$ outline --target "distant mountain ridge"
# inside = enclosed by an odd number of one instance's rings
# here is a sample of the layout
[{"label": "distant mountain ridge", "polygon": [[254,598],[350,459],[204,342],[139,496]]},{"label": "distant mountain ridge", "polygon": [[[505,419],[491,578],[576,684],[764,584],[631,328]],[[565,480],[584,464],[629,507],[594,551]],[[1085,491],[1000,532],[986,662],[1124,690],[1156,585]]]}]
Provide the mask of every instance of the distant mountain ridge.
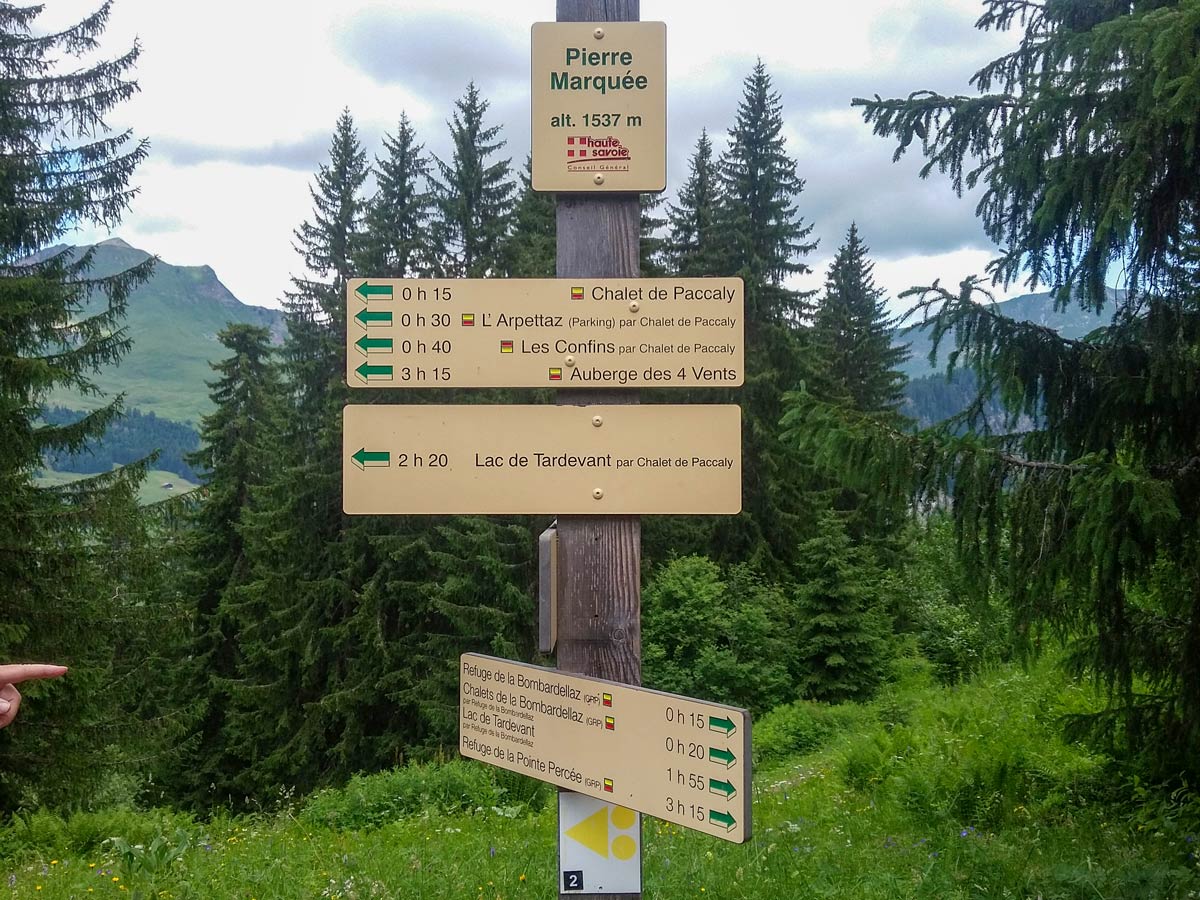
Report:
[{"label": "distant mountain ridge", "polygon": [[[923,428],[960,413],[976,396],[978,383],[973,371],[959,369],[950,380],[945,374],[948,355],[953,349],[953,337],[948,335],[943,341],[935,365],[928,360],[932,346],[930,330],[918,324],[895,330],[893,337],[893,345],[909,344],[910,357],[901,368],[910,380],[905,389],[905,400],[900,411]],[[1086,310],[1074,303],[1061,310],[1056,309],[1052,294],[1048,292],[1028,294],[995,304],[996,313],[1018,321],[1029,322],[1050,328],[1067,339],[1079,339],[1111,321],[1117,302],[1124,298],[1124,291],[1110,288],[1105,306],[1098,312]],[[1004,413],[994,398],[989,407],[989,418],[999,425]]]},{"label": "distant mountain ridge", "polygon": [[[1125,296],[1123,290],[1108,288],[1108,301],[1099,313],[1087,310],[1074,303],[1062,310],[1056,310],[1052,294],[1048,292],[1026,294],[995,304],[995,311],[1001,315],[1019,321],[1030,322],[1051,328],[1066,338],[1078,339],[1111,321],[1117,301]],[[951,339],[944,340],[939,351],[937,365],[931,364],[928,358],[933,345],[929,330],[914,323],[894,331],[893,344],[909,344],[910,357],[901,368],[910,379],[944,373],[947,354],[953,347]]]},{"label": "distant mountain ridge", "polygon": [[[209,364],[229,355],[216,337],[230,322],[246,323],[268,328],[275,343],[281,343],[286,330],[282,311],[242,303],[221,281],[210,266],[176,266],[159,259],[150,278],[131,293],[124,324],[134,346],[116,367],[107,367],[93,378],[106,395],[126,393],[125,406],[178,422],[189,422],[196,426],[212,408],[206,383],[216,377]],[[91,277],[100,277],[122,271],[152,255],[116,237],[96,244]],[[59,391],[50,396],[49,403],[71,409],[91,409],[107,401]],[[66,249],[78,254],[88,248],[62,245],[40,252],[39,258]],[[97,309],[103,298],[94,298],[91,309]]]}]

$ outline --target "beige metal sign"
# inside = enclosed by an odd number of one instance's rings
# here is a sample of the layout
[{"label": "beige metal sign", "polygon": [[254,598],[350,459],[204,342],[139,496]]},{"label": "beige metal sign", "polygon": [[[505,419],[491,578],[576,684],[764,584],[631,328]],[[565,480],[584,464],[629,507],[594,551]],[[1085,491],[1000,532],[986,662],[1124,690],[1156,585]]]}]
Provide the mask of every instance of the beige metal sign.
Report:
[{"label": "beige metal sign", "polygon": [[713,387],[742,385],[744,378],[744,289],[740,278],[661,278],[657,279],[416,279],[412,280],[352,279],[347,288],[347,384],[357,388],[507,387],[593,388],[598,387]]},{"label": "beige metal sign", "polygon": [[666,189],[666,25],[661,22],[543,22],[532,25],[532,188],[537,191],[570,192],[614,191],[629,192],[654,192]]},{"label": "beige metal sign", "polygon": [[749,713],[737,708],[475,654],[464,654],[460,660],[460,752],[466,756],[740,844],[751,837],[751,723]]},{"label": "beige metal sign", "polygon": [[343,503],[346,514],[737,514],[741,508],[740,408],[734,405],[522,406],[440,405],[346,406],[343,423]]}]

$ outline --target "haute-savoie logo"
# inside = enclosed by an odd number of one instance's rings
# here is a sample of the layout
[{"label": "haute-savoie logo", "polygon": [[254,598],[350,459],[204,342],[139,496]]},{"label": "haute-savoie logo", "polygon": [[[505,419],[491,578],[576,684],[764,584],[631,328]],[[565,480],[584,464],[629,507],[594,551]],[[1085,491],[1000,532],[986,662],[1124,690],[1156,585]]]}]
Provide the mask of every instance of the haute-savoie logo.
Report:
[{"label": "haute-savoie logo", "polygon": [[622,144],[619,138],[611,136],[600,137],[575,135],[566,137],[566,167],[568,171],[597,172],[629,171],[631,156],[629,149]]}]

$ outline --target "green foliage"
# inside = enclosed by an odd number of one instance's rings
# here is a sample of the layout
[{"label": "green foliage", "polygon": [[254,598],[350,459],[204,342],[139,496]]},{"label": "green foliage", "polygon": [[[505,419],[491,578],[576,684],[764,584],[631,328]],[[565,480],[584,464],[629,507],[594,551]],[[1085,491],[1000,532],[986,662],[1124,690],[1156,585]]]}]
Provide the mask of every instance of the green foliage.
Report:
[{"label": "green foliage", "polygon": [[914,635],[920,652],[932,663],[938,679],[947,683],[954,683],[978,674],[987,667],[1011,658],[1016,641],[1012,611],[994,583],[983,596],[974,588],[970,574],[957,557],[953,524],[945,515],[936,515],[907,543],[909,557],[900,569],[887,573],[887,595],[895,600],[894,614],[897,630]]},{"label": "green foliage", "polygon": [[817,535],[800,546],[797,563],[799,579],[794,589],[797,629],[799,688],[809,698],[829,702],[869,698],[886,677],[891,651],[888,640],[890,629],[880,588],[881,578],[862,548],[852,545],[839,517],[829,510],[821,514]]},{"label": "green foliage", "polygon": [[373,169],[378,189],[366,207],[364,231],[358,256],[359,273],[372,277],[398,278],[413,277],[427,270],[431,264],[428,230],[432,212],[432,198],[426,187],[429,165],[410,121],[403,113],[394,136],[383,136],[386,159],[377,158]]},{"label": "green foliage", "polygon": [[[158,417],[152,412],[144,414],[137,409],[126,410],[110,427],[102,438],[90,444],[87,449],[77,454],[59,453],[47,454],[44,458],[48,467],[55,470],[91,474],[110,471],[114,466],[128,465],[144,458],[150,449],[158,453],[155,462],[159,468],[193,482],[200,481],[199,477],[184,458],[198,448],[199,435],[189,426]],[[48,425],[64,425],[77,421],[87,413],[55,406],[44,411],[42,418]]]},{"label": "green foliage", "polygon": [[812,327],[815,391],[828,400],[865,412],[892,412],[898,406],[903,395],[905,378],[898,370],[907,357],[906,349],[892,346],[893,319],[888,315],[885,293],[875,285],[867,249],[859,236],[856,224],[851,224],[845,243],[838,250],[828,272],[825,289],[816,306]]},{"label": "green foliage", "polygon": [[401,819],[415,816],[426,817],[433,813],[453,813],[469,811],[477,807],[501,807],[505,802],[504,792],[493,775],[497,770],[468,761],[455,761],[408,766],[368,776],[356,776],[343,788],[322,790],[307,799],[299,819],[310,825],[338,831],[378,828]]},{"label": "green foliage", "polygon": [[702,130],[689,164],[689,176],[679,191],[676,204],[668,204],[667,217],[669,232],[662,252],[672,272],[682,277],[701,277],[715,274],[721,270],[719,237],[715,229],[715,222],[719,200],[717,173],[713,158],[712,145],[706,130]]},{"label": "green foliage", "polygon": [[110,838],[105,842],[116,857],[121,875],[127,885],[135,886],[131,895],[134,899],[156,897],[158,880],[168,876],[170,870],[191,848],[191,839],[187,830],[180,828],[170,837],[160,832],[155,834],[148,844],[132,844],[120,836]]},{"label": "green foliage", "polygon": [[[760,769],[753,794],[755,838],[744,845],[716,845],[709,836],[651,820],[643,826],[644,878],[647,895],[723,897],[817,896],[838,900],[893,900],[897,897],[978,898],[1035,897],[1086,900],[1100,896],[1125,900],[1176,900],[1200,890],[1195,832],[1185,827],[1186,797],[1146,817],[1111,798],[1114,787],[1102,759],[1063,742],[1053,720],[1057,709],[1097,703],[1096,698],[1044,665],[1027,675],[1007,668],[953,689],[911,680],[868,706],[810,707],[802,716],[837,719],[815,752],[773,760],[769,770]],[[155,813],[120,813],[93,829],[135,845],[184,827],[192,844],[181,859],[162,868],[156,887],[178,897],[367,898],[498,896],[551,896],[556,888],[556,806],[523,806],[487,784],[492,766],[455,761],[443,766],[414,767],[355,780],[348,790],[319,793],[301,812],[214,819],[203,826]],[[38,844],[20,840],[21,822],[0,829],[0,846],[10,853],[1,872],[15,895],[61,900],[106,891],[118,894],[115,854],[68,842],[64,820],[41,813]],[[1155,799],[1134,791],[1128,799]]]},{"label": "green foliage", "polygon": [[735,566],[724,572],[714,563],[704,557],[687,557],[670,562],[657,571],[644,588],[642,604],[643,680],[649,687],[690,696],[698,696],[759,711],[771,708],[792,694],[793,680],[791,670],[795,654],[791,633],[795,617],[784,592],[745,566]]},{"label": "green foliage", "polygon": [[450,162],[435,157],[436,169],[430,185],[437,205],[431,227],[437,274],[443,277],[484,277],[502,272],[504,242],[509,230],[516,186],[511,179],[510,159],[492,161],[491,157],[506,145],[499,137],[501,126],[484,126],[484,117],[490,104],[481,97],[475,83],[471,82],[462,98],[457,101],[449,124],[453,151]]},{"label": "green foliage", "polygon": [[527,156],[524,168],[520,173],[520,192],[514,208],[512,232],[504,246],[505,270],[509,277],[526,278],[550,278],[556,276],[556,194],[533,191],[531,184],[531,158]]},{"label": "green foliage", "polygon": [[275,452],[271,439],[283,394],[272,360],[268,330],[238,323],[223,330],[219,340],[233,355],[212,366],[219,378],[210,384],[215,411],[202,422],[202,447],[190,457],[190,462],[208,472],[205,501],[195,509],[183,550],[186,559],[185,592],[192,602],[192,639],[182,677],[184,696],[203,710],[183,772],[183,788],[196,801],[212,792],[224,796],[241,764],[229,756],[225,714],[230,702],[230,683],[238,678],[241,660],[239,635],[245,624],[239,621],[235,592],[250,582],[253,569],[241,528],[243,513],[249,510],[255,492],[266,482]]},{"label": "green foliage", "polygon": [[877,726],[878,722],[870,709],[854,704],[829,705],[807,700],[799,700],[785,705],[777,706],[753,723],[753,749],[756,762],[768,764],[776,763],[793,756],[810,754],[823,750],[839,737]]},{"label": "green foliage", "polygon": [[906,99],[855,99],[877,134],[897,139],[897,159],[918,138],[927,161],[921,176],[935,169],[949,174],[956,190],[984,185],[978,209],[986,233],[1006,252],[991,265],[998,280],[1014,282],[1028,270],[1033,282],[1054,285],[1063,306],[1078,295],[1097,309],[1103,302],[1109,265],[1126,262],[1131,289],[1136,293],[1143,275],[1151,277],[1171,260],[1180,237],[1196,225],[1196,200],[1200,193],[1200,143],[1196,142],[1200,77],[1195,68],[1200,11],[1193,0],[1161,0],[1133,3],[1079,0],[1034,4],[1019,0],[987,0],[977,27],[983,30],[1024,28],[1019,47],[984,66],[971,79],[980,96],[945,97],[930,91],[917,91]]},{"label": "green foliage", "polygon": [[[1099,311],[1110,297],[1103,280],[1114,264],[1126,275],[1130,290],[1117,296],[1113,322],[1077,340],[1035,323],[1014,321],[997,312],[978,278],[965,279],[954,292],[936,284],[911,290],[930,328],[934,351],[949,343],[948,370],[969,366],[979,376],[979,395],[956,422],[914,435],[800,395],[786,422],[790,436],[861,489],[930,504],[951,497],[962,557],[980,594],[996,576],[1009,583],[1018,631],[1030,646],[1044,625],[1077,640],[1070,662],[1106,684],[1112,705],[1091,721],[1094,733],[1136,755],[1158,777],[1185,772],[1195,779],[1200,748],[1200,495],[1197,488],[1200,427],[1186,404],[1200,382],[1200,297],[1195,250],[1200,202],[1200,106],[1186,100],[1200,90],[1195,65],[1200,7],[1193,1],[1127,3],[987,1],[980,28],[1025,28],[1019,47],[984,67],[974,78],[981,97],[945,97],[921,91],[906,99],[857,101],[879,134],[896,138],[898,156],[918,137],[930,168],[948,171],[957,188],[984,186],[979,209],[986,232],[1006,251],[991,266],[996,280],[1009,284],[1027,270],[1033,283],[1050,281],[1059,302]],[[996,432],[985,411],[994,396],[1004,406],[1005,420]],[[1171,587],[1162,591],[1157,575],[1169,569]]]},{"label": "green foliage", "polygon": [[[150,591],[148,537],[133,497],[149,461],[63,486],[40,486],[33,481],[46,456],[76,452],[100,437],[121,412],[120,399],[102,399],[92,375],[119,360],[130,347],[122,322],[131,291],[148,277],[154,260],[146,259],[116,273],[93,273],[94,250],[77,255],[52,244],[78,225],[116,223],[134,194],[129,182],[147,150],[129,131],[111,133],[105,118],[138,89],[130,74],[139,54],[136,47],[114,59],[90,58],[111,11],[108,4],[64,31],[48,30],[38,22],[43,6],[0,7],[0,236],[0,580],[0,660],[54,660],[72,667],[64,683],[29,686],[20,722],[0,732],[0,811],[37,803],[62,804],[83,798],[104,774],[125,759],[135,740],[149,756],[159,749],[154,728],[139,725],[140,711],[154,717],[161,696],[146,672],[156,663],[143,658],[149,632],[172,620]],[[41,411],[54,391],[97,401],[93,412],[72,423],[50,424],[40,420]],[[114,698],[108,686],[119,678],[129,693]]]}]

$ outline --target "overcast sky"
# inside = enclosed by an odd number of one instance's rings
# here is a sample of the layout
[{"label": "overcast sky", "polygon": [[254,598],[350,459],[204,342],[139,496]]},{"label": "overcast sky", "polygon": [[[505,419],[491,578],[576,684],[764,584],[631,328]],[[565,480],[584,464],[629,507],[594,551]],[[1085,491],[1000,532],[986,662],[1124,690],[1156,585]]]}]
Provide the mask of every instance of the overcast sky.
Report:
[{"label": "overcast sky", "polygon": [[[205,0],[117,0],[104,45],[113,56],[137,38],[144,49],[136,74],[142,92],[113,115],[110,123],[149,138],[152,154],[135,176],[141,192],[116,234],[172,264],[209,264],[243,302],[276,307],[301,263],[292,246],[292,231],[312,212],[308,186],[326,155],[333,126],[343,107],[350,107],[369,155],[382,152],[380,139],[407,112],[428,150],[448,154],[447,122],[453,102],[473,79],[491,104],[489,121],[500,124],[515,168],[523,162],[529,145],[529,28],[534,21],[554,20],[553,0],[456,0],[452,3],[426,0]],[[943,178],[918,179],[916,156],[892,164],[893,144],[875,136],[849,103],[853,96],[902,96],[921,88],[967,93],[969,75],[1012,43],[1012,36],[977,32],[972,26],[981,9],[980,0],[840,0],[830,3],[747,0],[717,6],[691,0],[642,0],[641,19],[666,21],[668,39],[668,197],[687,175],[687,159],[702,128],[708,129],[720,151],[734,116],[743,78],[761,56],[782,96],[788,147],[807,183],[798,205],[820,242],[803,287],[817,287],[850,222],[856,220],[876,262],[876,279],[893,297],[907,287],[940,278],[950,284],[982,269],[994,253],[975,218],[973,198],[957,199]],[[46,28],[91,11],[99,0],[53,0],[39,23]],[[72,238],[81,244],[108,236],[89,230]]]}]

